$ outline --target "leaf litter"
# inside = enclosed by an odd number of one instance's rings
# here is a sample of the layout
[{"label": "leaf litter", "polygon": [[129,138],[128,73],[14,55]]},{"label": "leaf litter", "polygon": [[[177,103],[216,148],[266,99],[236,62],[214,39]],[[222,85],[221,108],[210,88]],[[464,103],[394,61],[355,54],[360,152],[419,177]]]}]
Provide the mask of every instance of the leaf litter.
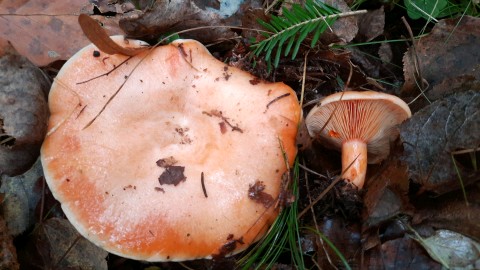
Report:
[{"label": "leaf litter", "polygon": [[[31,1],[4,1],[0,2],[0,19],[2,22],[2,27],[0,31],[0,37],[10,41],[11,43],[20,54],[26,57],[37,66],[45,66],[55,61],[68,59],[79,50],[91,42],[81,33],[80,27],[77,22],[78,15],[82,13],[93,14],[94,5],[85,0],[81,1],[61,1],[33,0]],[[110,35],[123,33],[118,26],[119,17],[127,16],[122,14],[117,17],[95,16],[95,19],[98,20]]]},{"label": "leaf litter", "polygon": [[480,53],[478,49],[480,42],[480,18],[476,18],[468,16],[463,16],[459,19],[447,19],[439,21],[428,35],[415,41],[415,46],[408,49],[403,58],[405,82],[401,90],[402,96],[414,96],[418,94],[417,85],[422,85],[422,81],[427,82],[425,94],[429,100],[435,100],[454,93],[466,86],[474,87],[479,90],[480,70],[477,63],[480,63]]},{"label": "leaf litter", "polygon": [[422,238],[418,236],[413,238],[420,243],[434,260],[440,263],[445,267],[448,268],[475,269],[480,262],[480,243],[473,240],[458,233],[447,230],[437,230],[434,235],[427,238]]},{"label": "leaf litter", "polygon": [[0,57],[0,81],[2,84],[0,90],[0,174],[14,175],[18,175],[23,173],[29,169],[38,157],[40,147],[47,129],[48,110],[47,105],[47,93],[50,86],[50,82],[42,71],[25,58],[13,51],[8,51],[10,52]]},{"label": "leaf litter", "polygon": [[[405,151],[403,155],[404,160],[408,163],[410,175],[413,181],[421,185],[422,189],[439,193],[444,193],[460,187],[461,180],[464,186],[477,181],[480,177],[480,172],[472,167],[465,166],[457,162],[454,164],[452,160],[452,154],[455,158],[455,151],[463,149],[476,149],[480,144],[480,102],[480,92],[471,90],[463,92],[459,92],[436,101],[420,110],[402,125],[400,135],[404,145]],[[456,172],[460,169],[460,175]]]}]

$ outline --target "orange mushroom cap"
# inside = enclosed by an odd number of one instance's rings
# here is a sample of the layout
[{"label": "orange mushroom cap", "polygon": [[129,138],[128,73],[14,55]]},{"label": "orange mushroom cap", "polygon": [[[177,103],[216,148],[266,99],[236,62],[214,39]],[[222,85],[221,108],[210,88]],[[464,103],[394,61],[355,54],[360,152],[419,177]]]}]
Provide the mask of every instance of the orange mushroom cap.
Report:
[{"label": "orange mushroom cap", "polygon": [[396,96],[372,91],[346,91],[333,94],[321,100],[308,114],[305,121],[308,131],[311,137],[317,138],[327,146],[336,149],[342,149],[342,169],[345,178],[354,183],[357,187],[362,188],[366,172],[367,161],[371,164],[378,163],[386,158],[390,151],[390,143],[398,137],[398,131],[396,126],[411,116],[411,112],[407,104]]},{"label": "orange mushroom cap", "polygon": [[[283,83],[268,83],[236,68],[230,67],[215,59],[204,46],[193,40],[179,40],[132,57],[103,54],[93,45],[86,46],[67,62],[57,76],[49,95],[50,113],[49,132],[40,151],[47,183],[70,221],[84,237],[112,253],[129,258],[151,261],[175,261],[226,256],[239,252],[264,235],[279,212],[276,201],[281,191],[282,176],[287,170],[282,148],[291,166],[296,154],[295,138],[301,111],[295,93]],[[127,47],[140,47],[142,42],[113,37],[118,44]],[[102,110],[112,96],[111,102]]]}]

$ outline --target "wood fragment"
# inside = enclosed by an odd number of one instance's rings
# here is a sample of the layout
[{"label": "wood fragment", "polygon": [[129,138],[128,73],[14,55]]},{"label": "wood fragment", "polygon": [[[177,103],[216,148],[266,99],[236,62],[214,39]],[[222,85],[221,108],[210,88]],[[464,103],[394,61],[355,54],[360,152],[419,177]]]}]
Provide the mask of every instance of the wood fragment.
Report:
[{"label": "wood fragment", "polygon": [[201,172],[201,184],[202,188],[205,198],[209,198],[208,197],[204,181],[204,172]]}]

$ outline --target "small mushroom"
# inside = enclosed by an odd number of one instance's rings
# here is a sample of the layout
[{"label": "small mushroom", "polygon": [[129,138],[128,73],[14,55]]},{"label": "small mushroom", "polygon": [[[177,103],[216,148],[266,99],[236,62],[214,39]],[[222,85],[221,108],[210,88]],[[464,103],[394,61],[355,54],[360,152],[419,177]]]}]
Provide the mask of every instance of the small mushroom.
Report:
[{"label": "small mushroom", "polygon": [[[283,83],[264,82],[250,74],[216,60],[203,45],[193,40],[178,40],[170,44],[155,48],[132,57],[106,54],[93,45],[87,46],[71,58],[58,73],[49,95],[50,118],[47,136],[42,146],[41,157],[47,183],[69,220],[83,236],[110,252],[124,257],[149,261],[176,261],[227,256],[240,252],[263,236],[279,213],[276,201],[280,196],[283,174],[288,172],[284,156],[291,166],[296,154],[295,138],[301,111],[294,91]],[[125,47],[141,47],[141,42],[113,36],[114,41]],[[253,186],[261,186],[261,190],[252,195]],[[274,201],[266,204],[265,198]]]},{"label": "small mushroom", "polygon": [[310,111],[305,120],[308,131],[311,137],[319,139],[325,146],[336,149],[342,149],[342,170],[344,178],[360,189],[364,186],[367,164],[378,164],[387,157],[390,151],[390,143],[398,137],[397,125],[411,116],[411,112],[407,104],[397,97],[392,95],[371,91],[360,92],[356,91],[346,91],[333,94],[323,99]]}]

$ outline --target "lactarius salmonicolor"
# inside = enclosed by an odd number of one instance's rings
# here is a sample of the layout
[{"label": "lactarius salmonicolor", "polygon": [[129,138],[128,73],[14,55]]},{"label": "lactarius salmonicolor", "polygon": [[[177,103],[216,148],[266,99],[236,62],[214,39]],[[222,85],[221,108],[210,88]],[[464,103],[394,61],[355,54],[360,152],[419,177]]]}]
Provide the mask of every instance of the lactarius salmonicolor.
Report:
[{"label": "lactarius salmonicolor", "polygon": [[361,190],[364,184],[367,168],[367,163],[372,164],[379,163],[387,157],[390,151],[390,145],[398,136],[398,125],[411,116],[411,112],[407,104],[399,98],[388,94],[371,91],[360,92],[356,91],[346,91],[333,94],[321,100],[308,114],[305,121],[310,136],[316,138],[326,146],[337,149],[341,149],[342,155],[342,167],[343,177]]},{"label": "lactarius salmonicolor", "polygon": [[[134,259],[152,261],[176,261],[227,256],[240,252],[264,235],[280,211],[277,203],[281,190],[283,174],[287,173],[287,164],[292,164],[296,153],[295,138],[301,113],[295,93],[283,83],[268,83],[215,59],[202,44],[193,40],[178,40],[173,43],[143,52],[131,58],[121,55],[107,55],[92,45],[87,46],[71,58],[58,73],[49,95],[50,120],[48,134],[40,151],[47,183],[70,221],[84,237],[112,253]],[[143,43],[114,36],[114,41],[125,47],[140,47]]]}]

